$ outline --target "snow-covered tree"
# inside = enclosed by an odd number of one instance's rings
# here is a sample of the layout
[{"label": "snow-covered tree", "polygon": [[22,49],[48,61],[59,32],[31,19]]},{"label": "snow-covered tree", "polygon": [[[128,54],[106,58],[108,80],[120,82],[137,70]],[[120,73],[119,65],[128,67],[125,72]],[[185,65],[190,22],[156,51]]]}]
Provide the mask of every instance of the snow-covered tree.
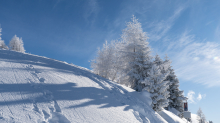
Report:
[{"label": "snow-covered tree", "polygon": [[24,53],[25,51],[23,44],[23,42],[22,38],[20,38],[15,35],[10,42],[9,47],[10,45],[10,49],[15,51],[22,52]]},{"label": "snow-covered tree", "polygon": [[103,44],[103,48],[98,50],[97,57],[92,61],[91,66],[93,68],[93,72],[103,77],[108,79],[115,80],[116,76],[118,71],[116,70],[118,69],[117,64],[117,55],[116,51],[117,52],[115,43],[117,42],[113,41],[112,40],[111,44],[108,44],[106,40],[105,44]]},{"label": "snow-covered tree", "polygon": [[162,73],[163,73],[167,72],[167,68],[164,68],[167,66],[164,65],[164,61],[158,56],[160,55],[156,55],[155,57],[154,64],[156,64],[158,66]]},{"label": "snow-covered tree", "polygon": [[120,60],[122,65],[121,70],[122,70],[124,74],[123,79],[122,81],[126,82],[126,85],[138,91],[141,91],[143,87],[143,84],[141,84],[145,77],[147,77],[147,73],[149,70],[152,58],[150,54],[150,48],[149,48],[147,40],[148,38],[145,32],[143,32],[143,30],[141,26],[141,24],[133,15],[132,21],[127,23],[127,27],[123,30],[123,33],[121,37],[122,41],[122,44],[120,48],[120,54],[121,52]]},{"label": "snow-covered tree", "polygon": [[202,111],[200,107],[199,110],[197,112],[197,117],[198,123],[206,123],[206,119],[205,116]]},{"label": "snow-covered tree", "polygon": [[169,99],[168,97],[169,101],[169,104],[168,109],[170,108],[174,108],[180,112],[179,117],[183,118],[184,108],[184,101],[188,99],[183,95],[183,90],[182,92],[179,88],[179,81],[176,75],[175,74],[174,69],[172,69],[171,62],[166,55],[165,60],[163,63],[165,64],[166,68],[165,68],[169,73],[166,79],[165,80],[165,81],[169,81],[169,86],[168,90],[170,94]]},{"label": "snow-covered tree", "polygon": [[3,49],[7,49],[9,48],[5,45],[4,40],[3,41],[1,37],[2,33],[1,35],[2,28],[0,28],[0,48]]},{"label": "snow-covered tree", "polygon": [[[160,81],[160,82],[157,80],[155,80],[159,82],[155,82],[154,80],[153,84],[154,86],[158,86],[156,87],[160,89],[163,88],[162,92],[161,94],[161,90],[157,90],[155,89],[154,93],[156,93],[160,94],[162,98],[161,99],[159,103],[164,103],[162,104],[163,105],[159,104],[161,108],[161,109],[159,109],[160,110],[165,107],[168,105],[169,99],[168,101],[169,93],[168,89],[169,87],[169,80],[166,80],[167,76],[168,74],[169,76],[169,71],[168,69],[169,63],[163,61],[159,56],[160,55],[156,55],[155,57],[155,61],[154,59],[153,63],[156,67],[157,65],[158,72],[155,72],[155,74],[158,74],[160,78],[159,77]],[[153,74],[148,75],[151,77],[152,75]],[[158,108],[157,110],[158,112]],[[152,87],[151,88],[152,90]]]},{"label": "snow-covered tree", "polygon": [[162,73],[159,67],[155,64],[153,64],[149,72],[148,73],[149,77],[145,78],[146,79],[142,82],[145,86],[144,90],[146,90],[151,93],[152,103],[152,108],[156,111],[160,111],[165,107],[167,107],[169,103],[168,99],[169,95],[169,92],[167,90],[169,86],[169,84],[168,86],[169,81],[164,81],[166,78],[168,74],[169,73]]}]

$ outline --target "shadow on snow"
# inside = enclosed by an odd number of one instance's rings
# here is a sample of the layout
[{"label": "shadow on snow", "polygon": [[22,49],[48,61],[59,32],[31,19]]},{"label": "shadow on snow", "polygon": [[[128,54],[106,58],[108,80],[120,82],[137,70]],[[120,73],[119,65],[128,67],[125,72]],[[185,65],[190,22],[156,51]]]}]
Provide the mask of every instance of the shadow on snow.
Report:
[{"label": "shadow on snow", "polygon": [[[90,105],[98,105],[105,104],[99,108],[110,107],[114,107],[126,105],[126,101],[119,101],[123,98],[127,99],[125,100],[130,100],[129,97],[124,95],[130,95],[127,90],[122,87],[117,85],[117,84],[106,79],[92,73],[87,70],[80,69],[72,65],[66,64],[62,62],[38,56],[35,56],[14,51],[0,50],[0,59],[4,59],[4,61],[24,64],[31,65],[37,65],[46,67],[55,68],[56,71],[60,72],[69,73],[80,76],[84,76],[95,82],[103,88],[103,89],[92,87],[78,87],[74,82],[68,82],[64,84],[48,84],[44,83],[34,84],[29,83],[25,84],[0,84],[0,93],[2,94],[6,92],[17,92],[23,94],[37,94],[42,96],[35,97],[35,100],[39,103],[49,101],[44,97],[48,95],[43,94],[45,89],[49,91],[53,97],[53,100],[59,101],[60,100],[75,100],[90,99],[90,101],[81,104],[68,107],[66,108],[73,108],[82,107]],[[31,99],[24,99],[22,100],[0,101],[0,105],[11,105],[23,103],[31,103]],[[112,88],[105,87],[105,84],[109,84]],[[22,68],[12,68],[14,69],[18,69],[27,70]],[[125,110],[131,109],[127,107]],[[40,71],[44,71],[42,68]]]},{"label": "shadow on snow", "polygon": [[[7,91],[14,94],[10,96],[16,96],[16,94],[24,95],[28,98],[18,100],[0,101],[0,106],[7,105],[13,105],[25,103],[33,103],[33,98],[29,95],[35,95],[34,99],[36,103],[42,103],[47,102],[52,100],[57,101],[65,100],[70,101],[74,101],[79,100],[88,99],[88,101],[77,105],[73,105],[65,108],[76,108],[83,107],[91,105],[100,105],[99,108],[103,108],[125,106],[124,110],[132,109],[135,111],[139,111],[144,112],[137,115],[135,112],[133,112],[135,116],[139,121],[140,117],[143,121],[149,121],[144,117],[151,117],[156,123],[155,115],[154,111],[145,103],[136,98],[138,92],[132,91],[134,92],[129,92],[121,86],[116,83],[101,77],[92,73],[88,70],[76,67],[76,66],[68,64],[55,60],[38,56],[34,56],[29,54],[25,54],[13,51],[0,50],[0,59],[4,59],[4,61],[9,62],[19,63],[29,65],[35,65],[52,68],[56,71],[71,74],[78,76],[83,76],[88,78],[103,88],[89,87],[77,87],[77,84],[73,82],[67,82],[63,84],[51,84],[43,83],[35,84],[37,83],[18,84],[6,84],[3,82],[0,83],[0,93],[2,97]],[[37,71],[46,71],[46,69],[37,69]],[[27,69],[21,68],[22,71]],[[21,69],[19,68],[12,68],[15,69]]]}]

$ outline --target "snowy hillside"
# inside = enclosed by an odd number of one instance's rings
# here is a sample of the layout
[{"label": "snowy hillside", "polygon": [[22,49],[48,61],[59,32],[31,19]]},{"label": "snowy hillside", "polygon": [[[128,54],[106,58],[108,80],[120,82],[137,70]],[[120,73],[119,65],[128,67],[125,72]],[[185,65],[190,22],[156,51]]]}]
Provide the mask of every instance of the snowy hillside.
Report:
[{"label": "snowy hillside", "polygon": [[9,123],[13,122],[18,123],[78,123],[86,122],[104,123],[133,123],[137,122],[156,123],[167,123],[158,113],[154,112],[148,104],[151,101],[147,92],[139,93],[131,89],[105,79],[90,72],[89,70],[55,60],[34,55],[5,50],[0,50],[0,123]]}]

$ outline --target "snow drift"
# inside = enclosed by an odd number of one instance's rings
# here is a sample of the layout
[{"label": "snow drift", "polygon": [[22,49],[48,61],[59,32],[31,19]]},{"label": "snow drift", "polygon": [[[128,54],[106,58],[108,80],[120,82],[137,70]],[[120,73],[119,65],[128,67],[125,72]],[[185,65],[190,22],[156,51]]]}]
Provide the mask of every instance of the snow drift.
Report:
[{"label": "snow drift", "polygon": [[12,51],[4,50],[0,50],[0,123],[9,123],[13,122],[18,123],[80,123],[84,122],[107,123],[123,123],[121,122],[130,123],[140,122],[149,123],[167,123],[164,119],[149,106],[150,101],[149,94],[145,92],[141,94],[129,88],[123,86],[94,74],[89,70],[80,67],[44,57]]}]

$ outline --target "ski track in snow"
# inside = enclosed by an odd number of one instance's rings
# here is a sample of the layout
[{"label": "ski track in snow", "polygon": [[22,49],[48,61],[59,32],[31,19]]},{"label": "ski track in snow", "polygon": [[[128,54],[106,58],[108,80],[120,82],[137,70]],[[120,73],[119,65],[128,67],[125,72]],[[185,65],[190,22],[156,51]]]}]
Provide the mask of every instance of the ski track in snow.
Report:
[{"label": "ski track in snow", "polygon": [[[50,102],[50,106],[48,107],[50,110],[50,112],[48,112],[43,109],[42,108],[43,119],[44,117],[43,122],[56,123],[56,122],[59,123],[70,123],[70,122],[63,114],[62,116],[62,112],[57,102],[53,99],[53,95],[52,92],[51,92],[40,86],[32,85],[35,83],[31,82],[32,86],[36,89],[37,88],[40,88],[43,93],[43,98],[48,101],[49,104]],[[29,70],[33,69],[31,70],[34,72],[29,72],[34,76],[32,77],[36,77],[40,83],[44,83],[45,79],[40,77],[39,74],[41,73],[40,71],[35,69],[33,66],[34,65],[29,65],[25,67]],[[33,110],[38,112],[39,113],[40,111],[38,107],[37,106],[36,100],[35,99],[32,101],[36,102],[33,104],[34,108]]]},{"label": "ski track in snow", "polygon": [[134,122],[150,123],[159,122],[167,123],[160,116],[151,109],[151,107],[141,100],[136,97],[138,93],[130,89],[94,74],[90,71],[86,69],[55,60],[34,55],[18,53],[19,52],[0,50],[0,83],[3,87],[0,86],[0,92],[1,96],[0,103],[0,123],[60,123],[101,122],[129,122],[136,123]]},{"label": "ski track in snow", "polygon": [[[70,123],[67,118],[63,115],[62,116],[62,112],[59,106],[56,101],[57,100],[53,100],[53,94],[49,91],[43,88],[44,87],[36,83],[36,81],[32,81],[31,79],[27,78],[26,78],[34,89],[40,89],[42,93],[44,99],[48,101],[49,104],[48,109],[50,109],[50,111],[48,112],[42,109],[38,108],[38,104],[37,100],[34,99],[36,98],[32,98],[30,101],[34,103],[32,103],[33,107],[32,110],[40,114],[45,119],[38,119],[38,123],[40,121],[44,122],[53,123],[57,122],[58,123]],[[39,83],[44,83],[45,79],[40,77],[39,75],[41,72],[35,69],[34,69],[33,65],[29,65],[27,66],[26,67],[27,71],[32,75],[32,77],[39,81]],[[17,66],[23,66],[24,69],[25,67],[21,63],[17,65],[10,62],[10,68],[13,74],[13,79],[16,81],[13,81],[13,84],[19,84],[18,79],[18,72],[13,68],[20,68]],[[10,115],[10,120],[6,119],[1,115],[1,119],[5,122],[15,122],[13,121],[12,121],[14,116],[12,110],[11,112],[11,107],[7,105],[8,108],[10,112],[11,116]],[[19,90],[19,94],[15,96],[20,96],[21,100],[25,100],[26,99],[22,97],[25,96]],[[11,96],[14,97],[13,94],[10,93]],[[22,104],[23,107],[25,107],[25,104]],[[29,114],[29,119],[31,119],[31,117]],[[26,77],[21,75],[20,77]],[[18,89],[20,90],[20,88]],[[4,101],[5,103],[5,100]]]}]

